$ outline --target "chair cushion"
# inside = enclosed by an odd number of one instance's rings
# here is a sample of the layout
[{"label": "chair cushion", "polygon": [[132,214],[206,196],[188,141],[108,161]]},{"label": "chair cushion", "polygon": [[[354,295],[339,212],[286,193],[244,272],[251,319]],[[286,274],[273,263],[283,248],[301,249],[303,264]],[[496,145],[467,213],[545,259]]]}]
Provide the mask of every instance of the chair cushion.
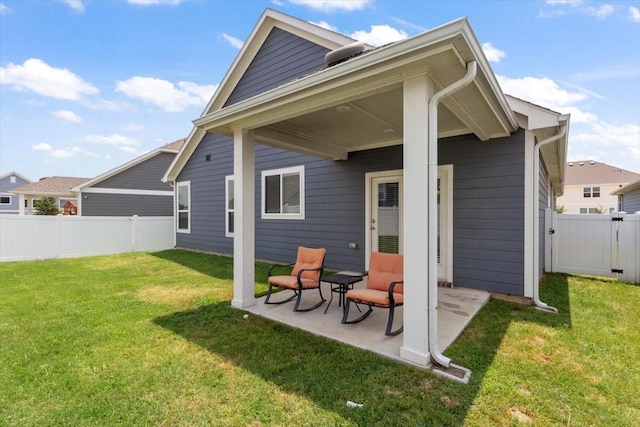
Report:
[{"label": "chair cushion", "polygon": [[[388,291],[391,282],[403,281],[403,256],[399,254],[391,254],[376,252],[371,252],[370,265],[367,282],[367,289],[374,289],[384,291]],[[394,293],[403,293],[403,285],[399,284],[394,288]]]},{"label": "chair cushion", "polygon": [[[299,288],[297,280],[297,276],[271,276],[267,279],[271,285],[283,288],[292,289],[297,289]],[[320,283],[317,280],[301,277],[301,280],[303,289],[318,288]]]},{"label": "chair cushion", "polygon": [[[296,276],[301,269],[315,269],[323,266],[325,256],[327,251],[323,248],[316,249],[303,247],[301,245],[298,249],[296,262],[292,270],[291,275]],[[303,272],[301,277],[318,281],[320,280],[321,270],[315,271],[307,271]]]},{"label": "chair cushion", "polygon": [[[346,297],[356,302],[360,302],[385,307],[390,305],[390,300],[388,296],[388,291],[384,291],[366,288],[368,289],[354,289],[347,292]],[[403,294],[394,292],[394,300],[396,305],[400,305],[403,304]]]}]

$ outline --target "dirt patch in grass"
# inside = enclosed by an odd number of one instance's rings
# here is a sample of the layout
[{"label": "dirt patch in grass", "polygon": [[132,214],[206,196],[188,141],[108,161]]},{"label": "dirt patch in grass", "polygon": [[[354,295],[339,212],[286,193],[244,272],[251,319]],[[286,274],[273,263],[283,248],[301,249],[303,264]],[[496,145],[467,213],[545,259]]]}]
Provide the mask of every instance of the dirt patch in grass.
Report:
[{"label": "dirt patch in grass", "polygon": [[143,288],[136,293],[136,298],[140,299],[146,302],[168,304],[180,307],[187,305],[197,299],[205,298],[214,294],[212,290],[208,289],[188,288],[183,288],[183,289],[158,285]]},{"label": "dirt patch in grass", "polygon": [[530,423],[533,421],[531,417],[522,410],[518,408],[512,408],[511,407],[510,412],[513,418],[515,418],[518,422],[523,423]]}]

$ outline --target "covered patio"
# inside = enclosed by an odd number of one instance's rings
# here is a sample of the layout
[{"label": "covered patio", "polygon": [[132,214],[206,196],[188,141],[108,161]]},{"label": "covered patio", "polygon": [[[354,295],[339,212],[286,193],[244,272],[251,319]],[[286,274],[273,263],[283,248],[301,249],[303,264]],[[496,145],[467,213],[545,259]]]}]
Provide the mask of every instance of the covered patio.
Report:
[{"label": "covered patio", "polygon": [[[341,324],[343,309],[339,304],[339,295],[334,293],[333,299],[328,307],[331,296],[330,284],[322,282],[322,293],[327,301],[318,308],[309,312],[293,312],[294,301],[279,305],[264,305],[265,296],[257,299],[257,304],[244,308],[248,312],[321,336],[378,354],[384,357],[407,363],[413,364],[400,356],[400,350],[403,344],[402,334],[394,336],[384,336],[387,319],[388,310],[378,308],[364,321],[354,324]],[[489,292],[465,288],[438,287],[438,332],[437,340],[439,348],[444,351],[457,339],[472,319],[490,299]],[[319,294],[314,291],[308,291],[303,294],[302,307],[311,306],[319,301]],[[403,320],[403,308],[399,307],[394,324],[399,325]],[[285,299],[291,291],[285,291],[274,295],[274,300]],[[352,305],[350,314],[357,315],[357,309]],[[359,282],[355,287],[364,287],[366,282]]]}]

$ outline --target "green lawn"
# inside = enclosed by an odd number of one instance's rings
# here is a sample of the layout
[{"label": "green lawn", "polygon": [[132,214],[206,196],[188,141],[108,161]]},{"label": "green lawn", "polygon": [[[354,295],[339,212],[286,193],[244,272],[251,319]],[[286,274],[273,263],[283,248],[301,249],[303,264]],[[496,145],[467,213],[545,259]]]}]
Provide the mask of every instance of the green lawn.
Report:
[{"label": "green lawn", "polygon": [[[139,426],[208,425],[231,426],[324,426],[505,425],[634,426],[640,417],[640,287],[607,280],[563,275],[546,276],[540,298],[561,310],[558,316],[527,307],[495,300],[484,308],[461,337],[445,354],[474,372],[468,386],[437,377],[426,371],[401,364],[254,316],[244,319],[245,313],[231,308],[232,262],[226,258],[177,250],[101,257],[0,264],[0,426]],[[266,266],[257,264],[258,282],[264,282]],[[347,399],[365,404],[362,408],[347,408]],[[265,285],[257,285],[257,293],[265,292]]]}]

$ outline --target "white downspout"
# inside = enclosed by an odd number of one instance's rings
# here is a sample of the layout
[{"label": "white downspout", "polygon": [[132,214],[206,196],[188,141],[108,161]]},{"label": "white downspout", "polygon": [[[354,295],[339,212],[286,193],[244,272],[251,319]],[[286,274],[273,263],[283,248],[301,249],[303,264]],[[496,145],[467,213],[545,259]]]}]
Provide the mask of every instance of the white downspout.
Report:
[{"label": "white downspout", "polygon": [[553,313],[558,313],[557,309],[546,304],[539,299],[539,282],[540,278],[539,269],[539,231],[540,227],[539,212],[539,202],[538,198],[540,182],[540,148],[544,145],[556,141],[565,136],[566,132],[566,126],[561,126],[560,130],[557,134],[542,141],[534,146],[534,159],[533,211],[533,219],[533,296],[534,304],[537,309]]},{"label": "white downspout", "polygon": [[453,364],[450,359],[445,356],[440,352],[437,341],[438,336],[437,307],[438,290],[437,285],[437,203],[432,203],[437,193],[438,150],[437,123],[438,113],[437,108],[441,99],[466,86],[474,80],[477,70],[477,61],[469,61],[467,65],[467,72],[461,79],[446,87],[433,95],[429,101],[428,114],[428,192],[429,196],[428,213],[429,240],[428,245],[428,304],[429,330],[428,339],[431,358],[438,364],[446,368],[452,368],[464,372],[463,379],[442,371],[433,370],[434,372],[456,381],[467,383],[472,372],[467,368]]}]

